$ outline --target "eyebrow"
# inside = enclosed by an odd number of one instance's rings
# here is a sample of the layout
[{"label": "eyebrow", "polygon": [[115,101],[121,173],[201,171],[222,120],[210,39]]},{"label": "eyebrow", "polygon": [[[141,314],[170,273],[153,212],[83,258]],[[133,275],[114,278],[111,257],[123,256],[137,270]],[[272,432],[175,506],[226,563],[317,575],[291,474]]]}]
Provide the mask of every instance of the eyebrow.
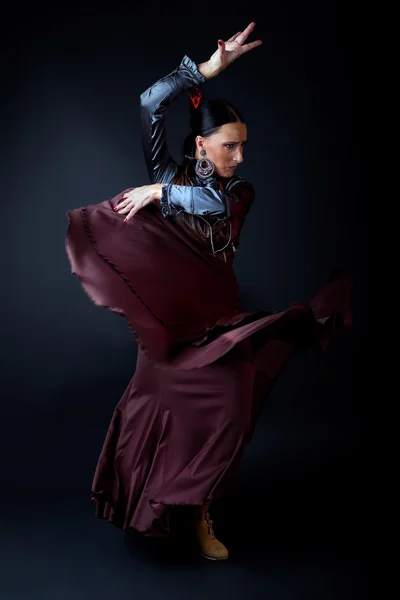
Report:
[{"label": "eyebrow", "polygon": [[[233,141],[227,141],[223,143],[232,144],[237,144],[241,142]],[[241,143],[245,144],[247,143],[247,140],[246,140]]]}]

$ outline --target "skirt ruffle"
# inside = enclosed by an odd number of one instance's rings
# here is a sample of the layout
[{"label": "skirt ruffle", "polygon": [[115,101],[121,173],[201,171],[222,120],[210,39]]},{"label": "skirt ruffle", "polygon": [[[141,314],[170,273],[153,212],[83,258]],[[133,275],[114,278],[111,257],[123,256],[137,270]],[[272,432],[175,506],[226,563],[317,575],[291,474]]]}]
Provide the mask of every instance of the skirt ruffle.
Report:
[{"label": "skirt ruffle", "polygon": [[140,531],[147,535],[168,535],[171,525],[171,506],[200,505],[222,494],[236,472],[245,445],[251,439],[262,405],[280,374],[294,352],[303,347],[317,344],[324,350],[335,328],[352,325],[352,278],[338,272],[308,301],[294,303],[285,310],[249,312],[243,311],[232,266],[202,253],[200,248],[157,211],[143,209],[127,224],[111,209],[120,199],[120,194],[112,200],[70,211],[66,247],[72,270],[93,302],[124,316],[139,346],[138,359],[135,374],[115,409],[98,462],[91,492],[97,515],[125,530]]}]

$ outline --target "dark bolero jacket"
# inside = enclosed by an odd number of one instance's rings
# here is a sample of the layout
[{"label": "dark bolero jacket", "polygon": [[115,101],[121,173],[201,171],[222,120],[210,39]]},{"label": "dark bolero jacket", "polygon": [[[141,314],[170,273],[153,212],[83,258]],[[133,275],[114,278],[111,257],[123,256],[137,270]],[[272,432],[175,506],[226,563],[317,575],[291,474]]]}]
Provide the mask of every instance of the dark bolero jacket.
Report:
[{"label": "dark bolero jacket", "polygon": [[[239,176],[233,174],[222,192],[219,188],[218,180],[215,174],[205,179],[198,178],[194,168],[197,160],[193,157],[185,156],[192,163],[188,170],[191,185],[179,185],[171,183],[180,171],[181,165],[177,164],[168,151],[164,114],[166,108],[176,99],[190,88],[204,83],[206,79],[199,71],[195,62],[185,55],[178,67],[152,85],[140,95],[141,133],[143,151],[151,183],[164,183],[161,196],[161,210],[164,217],[173,217],[183,212],[207,222],[210,234],[207,244],[209,248],[213,237],[213,231],[216,225],[218,231],[225,230],[226,236],[230,235],[230,242],[227,246],[223,256],[226,261],[226,254],[234,252],[238,246],[240,233],[244,220],[254,199],[255,193],[252,185]],[[218,254],[219,246],[214,248]]]}]

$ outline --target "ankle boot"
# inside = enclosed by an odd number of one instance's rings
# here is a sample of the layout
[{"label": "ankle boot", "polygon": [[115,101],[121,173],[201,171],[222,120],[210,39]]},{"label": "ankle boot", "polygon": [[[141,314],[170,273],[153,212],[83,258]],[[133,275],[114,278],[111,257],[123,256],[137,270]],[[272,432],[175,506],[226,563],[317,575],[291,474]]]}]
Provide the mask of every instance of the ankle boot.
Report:
[{"label": "ankle boot", "polygon": [[227,549],[216,537],[213,530],[213,522],[208,511],[209,504],[205,504],[194,512],[193,530],[198,542],[201,555],[205,558],[212,560],[223,560],[228,558],[229,554]]}]

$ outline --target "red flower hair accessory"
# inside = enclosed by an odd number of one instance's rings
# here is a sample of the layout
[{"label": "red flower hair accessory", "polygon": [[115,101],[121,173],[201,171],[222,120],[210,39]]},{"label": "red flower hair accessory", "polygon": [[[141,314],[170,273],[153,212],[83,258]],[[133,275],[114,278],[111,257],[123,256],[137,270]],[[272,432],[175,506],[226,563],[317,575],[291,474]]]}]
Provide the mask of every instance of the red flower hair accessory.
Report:
[{"label": "red flower hair accessory", "polygon": [[203,95],[201,91],[198,87],[194,87],[190,89],[189,94],[190,99],[193,105],[194,109],[197,109],[203,96]]}]

